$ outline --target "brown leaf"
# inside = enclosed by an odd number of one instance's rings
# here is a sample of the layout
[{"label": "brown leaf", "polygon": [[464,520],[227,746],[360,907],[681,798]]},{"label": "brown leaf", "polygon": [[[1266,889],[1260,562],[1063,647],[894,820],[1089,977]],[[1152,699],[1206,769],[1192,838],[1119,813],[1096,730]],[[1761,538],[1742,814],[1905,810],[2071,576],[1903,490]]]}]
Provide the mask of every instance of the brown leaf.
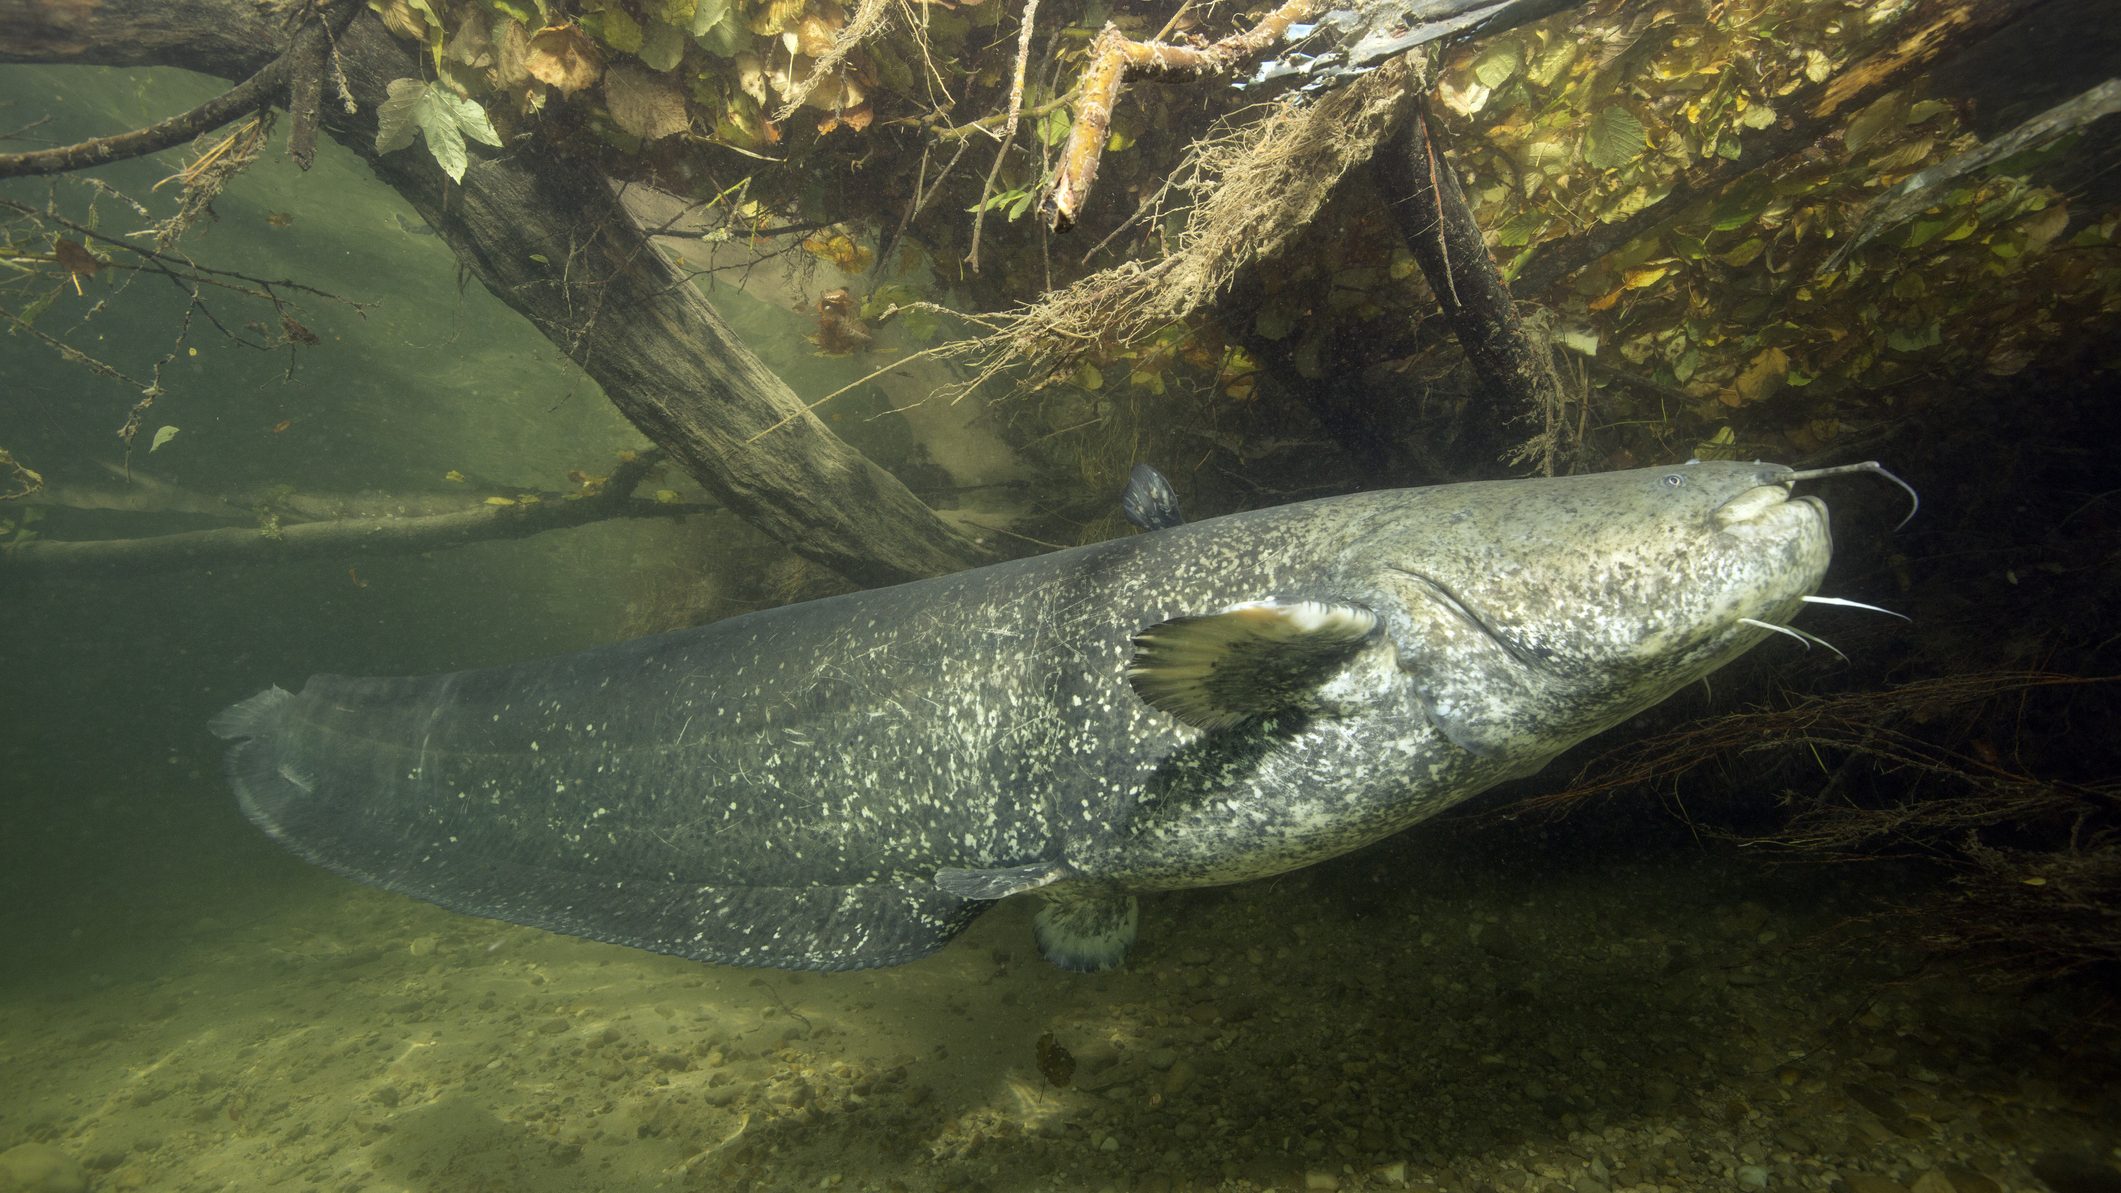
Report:
[{"label": "brown leaf", "polygon": [[628,134],[650,141],[688,131],[690,123],[683,92],[666,78],[631,64],[619,64],[610,70],[604,78],[604,93],[607,107],[615,124]]},{"label": "brown leaf", "polygon": [[854,132],[861,132],[873,122],[873,109],[866,101],[857,106],[843,111],[829,113],[819,119],[817,126],[820,135],[827,134],[840,127],[845,127]]},{"label": "brown leaf", "polygon": [[493,62],[490,74],[494,86],[505,89],[519,85],[529,78],[526,62],[529,51],[529,37],[524,27],[514,20],[500,20],[492,34]]},{"label": "brown leaf", "polygon": [[427,36],[428,26],[426,19],[418,13],[404,0],[380,0],[380,3],[371,5],[390,32],[401,38],[417,42],[424,42]]},{"label": "brown leaf", "polygon": [[601,57],[594,45],[578,26],[570,23],[545,27],[532,36],[523,66],[531,76],[569,95],[595,83],[603,71]]},{"label": "brown leaf", "polygon": [[77,277],[93,277],[104,267],[104,263],[79,243],[65,238],[59,238],[54,242],[53,257],[57,263]]},{"label": "brown leaf", "polygon": [[1780,347],[1769,347],[1756,354],[1745,370],[1734,379],[1731,390],[1718,396],[1725,406],[1742,406],[1768,398],[1781,390],[1786,381],[1789,370],[1789,358]]},{"label": "brown leaf", "polygon": [[1067,1087],[1071,1082],[1075,1067],[1075,1061],[1071,1053],[1064,1046],[1060,1045],[1052,1032],[1048,1031],[1041,1034],[1036,1043],[1035,1050],[1039,1069],[1048,1082],[1058,1088]]}]

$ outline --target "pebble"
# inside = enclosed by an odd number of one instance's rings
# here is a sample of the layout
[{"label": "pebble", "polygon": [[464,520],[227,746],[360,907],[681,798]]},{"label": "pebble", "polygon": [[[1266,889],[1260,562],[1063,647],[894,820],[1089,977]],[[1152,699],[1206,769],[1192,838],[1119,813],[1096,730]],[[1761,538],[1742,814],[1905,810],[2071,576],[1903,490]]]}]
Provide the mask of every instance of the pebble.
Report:
[{"label": "pebble", "polygon": [[1740,1188],[1751,1193],[1760,1193],[1769,1186],[1769,1174],[1767,1169],[1759,1165],[1740,1165],[1735,1172],[1736,1182]]},{"label": "pebble", "polygon": [[89,1186],[89,1177],[82,1165],[66,1152],[49,1144],[32,1142],[22,1144],[0,1153],[0,1189],[12,1193],[85,1193]]}]

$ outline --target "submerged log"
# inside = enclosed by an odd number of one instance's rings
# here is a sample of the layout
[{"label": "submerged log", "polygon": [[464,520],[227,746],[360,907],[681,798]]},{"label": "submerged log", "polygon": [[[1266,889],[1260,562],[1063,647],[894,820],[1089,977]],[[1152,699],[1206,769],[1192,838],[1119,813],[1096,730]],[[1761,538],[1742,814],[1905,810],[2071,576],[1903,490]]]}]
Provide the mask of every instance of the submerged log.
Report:
[{"label": "submerged log", "polygon": [[[1415,104],[1412,118],[1372,161],[1372,176],[1387,198],[1386,205],[1472,367],[1498,408],[1498,423],[1528,410],[1551,412],[1559,409],[1560,399],[1550,350],[1527,332],[1509,288],[1486,248],[1482,230],[1464,195],[1455,170],[1434,135],[1425,104]],[[1551,442],[1541,462],[1544,473],[1554,473]]]},{"label": "submerged log", "polygon": [[[799,553],[862,584],[884,584],[950,571],[985,560],[989,555],[803,409],[803,401],[728,329],[697,289],[666,262],[621,207],[603,173],[531,135],[473,162],[458,187],[420,150],[377,154],[375,113],[391,79],[424,77],[417,50],[395,40],[372,13],[362,11],[336,40],[336,60],[360,109],[350,116],[328,102],[322,115],[328,132],[365,158],[446,239],[468,271],[532,323],[598,382],[624,415],[719,500]],[[293,4],[256,5],[228,0],[115,0],[91,7],[46,0],[0,0],[0,61],[175,66],[233,77],[251,76],[276,59]]]}]

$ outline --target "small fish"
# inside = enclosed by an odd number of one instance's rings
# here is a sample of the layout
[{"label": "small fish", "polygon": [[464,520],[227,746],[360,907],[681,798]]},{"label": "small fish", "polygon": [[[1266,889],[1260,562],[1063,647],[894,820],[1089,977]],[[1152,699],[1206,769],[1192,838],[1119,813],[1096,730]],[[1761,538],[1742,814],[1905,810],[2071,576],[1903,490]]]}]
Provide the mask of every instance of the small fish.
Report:
[{"label": "small fish", "polygon": [[356,589],[364,589],[368,587],[368,582],[358,575],[357,567],[348,567],[348,574],[351,582]]},{"label": "small fish", "polygon": [[283,433],[289,429],[293,424],[293,420],[289,419],[282,419],[269,428],[269,432],[275,434]]},{"label": "small fish", "polygon": [[270,227],[282,229],[292,226],[295,220],[291,213],[275,211],[267,213],[266,222]]}]

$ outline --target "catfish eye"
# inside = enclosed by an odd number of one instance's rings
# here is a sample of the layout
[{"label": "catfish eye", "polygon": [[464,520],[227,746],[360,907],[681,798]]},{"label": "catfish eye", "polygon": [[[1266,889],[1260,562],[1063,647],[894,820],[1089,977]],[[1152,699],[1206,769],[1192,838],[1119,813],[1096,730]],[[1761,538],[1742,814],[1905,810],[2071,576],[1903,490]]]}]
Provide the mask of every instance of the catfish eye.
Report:
[{"label": "catfish eye", "polygon": [[1685,477],[1678,473],[1668,473],[1662,479],[1665,486],[1670,489],[1676,489],[1682,487],[1685,483]]}]

